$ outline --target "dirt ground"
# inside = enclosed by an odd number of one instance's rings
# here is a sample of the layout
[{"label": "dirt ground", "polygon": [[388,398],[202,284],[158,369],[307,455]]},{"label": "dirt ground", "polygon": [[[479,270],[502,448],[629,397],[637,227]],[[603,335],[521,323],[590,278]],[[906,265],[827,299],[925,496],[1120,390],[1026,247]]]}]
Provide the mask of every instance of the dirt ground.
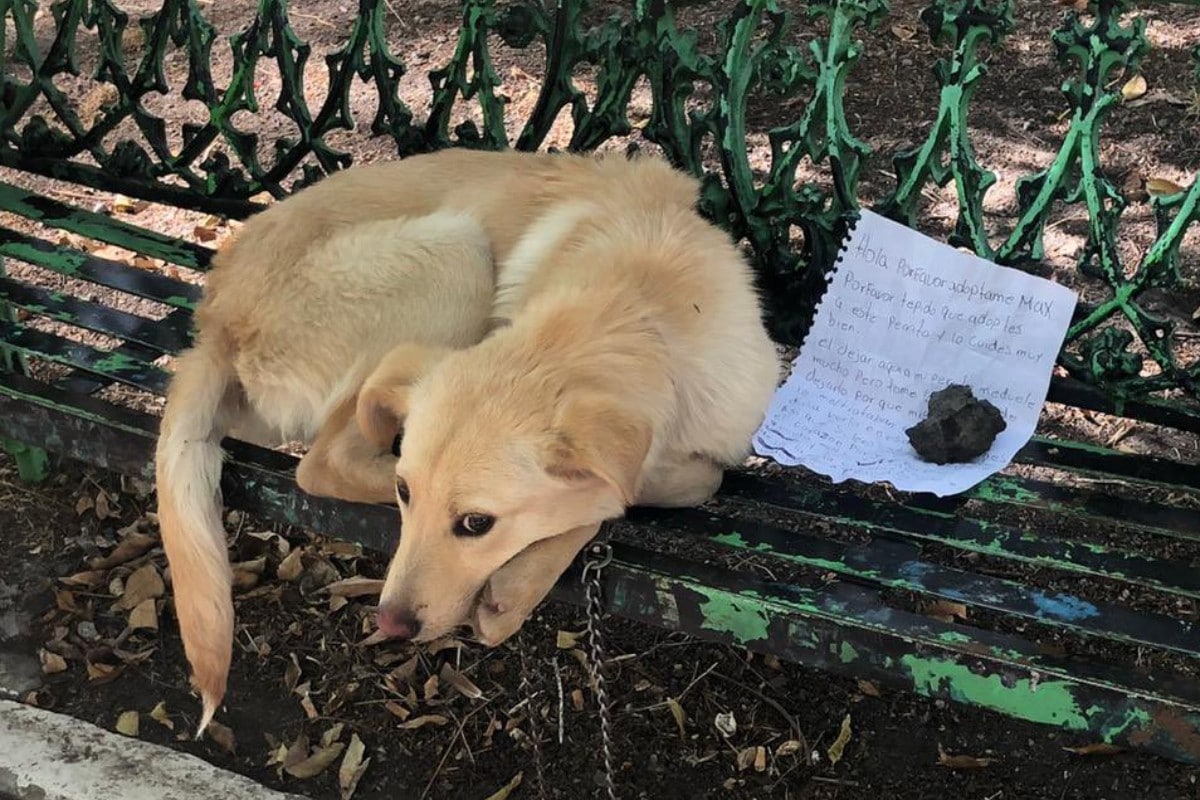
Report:
[{"label": "dirt ground", "polygon": [[[380,577],[383,561],[357,549],[233,513],[227,521],[238,571],[239,638],[227,708],[217,717],[230,736],[190,741],[197,715],[171,610],[149,487],[66,463],[45,486],[22,485],[8,456],[0,456],[0,540],[17,556],[0,560],[0,653],[11,677],[33,661],[36,687],[25,699],[111,728],[137,726],[137,736],[178,747],[281,788],[320,798],[449,797],[538,797],[598,796],[599,725],[587,683],[580,611],[551,602],[510,645],[490,652],[453,639],[419,651],[370,639],[371,596],[355,594],[358,579]],[[1195,771],[1148,755],[1094,751],[1093,742],[1050,729],[788,665],[617,620],[605,622],[615,716],[614,753],[624,797],[864,798],[1002,800],[1044,798],[1200,798]],[[1063,12],[1054,4],[1021,4],[1016,33],[993,55],[987,91],[980,93],[972,118],[979,158],[1000,177],[985,206],[998,234],[1011,224],[1015,180],[1049,162],[1066,126],[1059,87],[1066,73],[1053,59],[1049,35]],[[1103,157],[1120,182],[1157,178],[1188,184],[1200,163],[1200,112],[1188,49],[1200,41],[1200,12],[1158,3],[1145,10],[1152,47],[1142,71],[1154,96],[1137,110],[1119,108],[1103,142]],[[930,66],[938,53],[923,37],[917,1],[895,0],[889,21],[864,39],[865,55],[848,87],[847,110],[853,130],[880,154],[914,143],[927,130],[936,101]],[[459,12],[445,0],[392,0],[396,15],[388,36],[413,63],[400,94],[419,113],[424,97],[423,72],[444,62],[452,51]],[[1127,427],[1114,418],[1053,408],[1046,413],[1046,431],[1196,460],[1197,442],[1150,426]],[[226,223],[158,207],[118,209],[110,196],[4,172],[1,177],[172,235],[195,239],[197,224],[225,235]],[[314,46],[306,88],[316,101],[323,91],[322,54],[339,43],[355,15],[354,2],[297,0],[290,4],[295,32]],[[1198,238],[1194,230],[1183,248],[1185,287],[1153,301],[1182,322],[1176,343],[1188,358],[1200,336],[1191,316],[1200,301]],[[541,66],[536,55],[500,48],[495,58],[510,104],[510,135],[532,104]],[[1086,231],[1079,211],[1071,210],[1047,232],[1047,263],[1054,275],[1089,295],[1070,270]],[[1121,239],[1124,255],[1134,264],[1155,232],[1144,196],[1129,206]],[[271,108],[279,82],[265,70],[259,77],[263,113],[238,122],[263,134],[265,149],[290,123]],[[948,230],[956,207],[949,191],[927,193],[921,227],[934,235]],[[245,25],[253,5],[215,0],[203,10],[223,34]],[[364,163],[390,156],[390,141],[349,134],[334,141]],[[876,155],[863,170],[863,199],[879,198],[893,185],[888,160]],[[753,131],[801,114],[803,98],[790,105],[757,101],[752,110]],[[200,113],[194,105],[172,106],[165,99],[154,110],[178,125]],[[766,167],[766,136],[753,132],[747,142],[753,164]],[[702,39],[712,39],[713,12],[687,10]],[[364,87],[351,103],[360,120],[370,120],[374,101]],[[226,50],[217,45],[213,73],[218,86],[230,77]],[[86,103],[91,89],[83,78],[64,88],[75,102]],[[178,85],[187,61],[178,53],[168,60],[168,78]],[[153,409],[158,399],[113,392],[105,396]],[[571,134],[564,115],[547,143],[562,146]],[[158,316],[163,310],[124,298],[122,307]],[[637,92],[631,117],[648,114],[646,93]],[[1171,554],[1198,564],[1197,553],[1183,549]],[[34,272],[10,261],[9,270],[24,278]],[[135,14],[156,4],[120,3]],[[1116,535],[1115,531],[1071,532],[1086,537]],[[1194,605],[1169,610],[1195,619]]]},{"label": "dirt ground", "polygon": [[[22,652],[54,670],[28,700],[114,730],[135,711],[141,738],[177,747],[280,788],[319,798],[337,798],[345,752],[356,736],[365,749],[355,798],[489,797],[522,775],[513,797],[599,797],[600,728],[585,674],[580,610],[550,602],[511,644],[492,651],[451,640],[423,650],[369,642],[370,597],[330,599],[354,587],[354,577],[379,577],[384,563],[350,548],[236,515],[230,520],[239,577],[239,637],[227,707],[218,717],[230,736],[190,741],[199,708],[189,691],[181,648],[168,601],[152,599],[165,563],[154,535],[153,500],[127,481],[69,466],[44,487],[19,484],[11,460],[0,456],[0,529],[22,557],[0,560],[0,613],[11,594],[25,637],[0,643],[0,653]],[[1140,753],[1072,753],[1096,744],[1084,737],[793,666],[610,618],[604,628],[610,664],[607,674],[614,710],[613,750],[622,797],[671,798],[706,797],[933,800],[954,796],[979,800],[1026,798],[1178,800],[1197,797],[1196,770]],[[113,591],[149,597],[150,612],[137,628]],[[847,717],[851,733],[836,764],[829,755]],[[939,761],[962,756],[972,768],[951,769]],[[280,769],[279,758],[290,766],[302,779]]]}]

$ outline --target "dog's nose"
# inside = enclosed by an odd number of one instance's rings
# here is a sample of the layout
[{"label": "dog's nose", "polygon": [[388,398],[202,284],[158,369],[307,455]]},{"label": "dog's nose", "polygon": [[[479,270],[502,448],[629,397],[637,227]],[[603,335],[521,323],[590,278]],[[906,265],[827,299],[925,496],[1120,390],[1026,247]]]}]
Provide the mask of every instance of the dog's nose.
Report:
[{"label": "dog's nose", "polygon": [[423,623],[414,615],[388,608],[381,607],[377,614],[377,625],[380,631],[391,638],[403,641],[414,639],[420,632]]}]

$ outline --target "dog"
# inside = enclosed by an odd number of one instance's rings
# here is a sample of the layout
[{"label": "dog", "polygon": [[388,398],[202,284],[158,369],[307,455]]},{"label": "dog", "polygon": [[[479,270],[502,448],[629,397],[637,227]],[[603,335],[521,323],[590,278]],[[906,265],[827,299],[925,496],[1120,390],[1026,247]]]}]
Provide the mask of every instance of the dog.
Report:
[{"label": "dog", "polygon": [[194,347],[180,357],[170,386],[156,453],[159,514],[182,638],[204,709],[199,730],[202,734],[224,695],[232,648],[233,618],[228,558],[220,516],[220,440],[228,434],[269,446],[294,439],[312,444],[296,470],[299,487],[311,494],[399,505],[404,534],[381,591],[378,627],[396,638],[428,641],[468,622],[484,644],[497,645],[516,632],[602,523],[632,504],[686,506],[702,503],[716,492],[724,468],[742,462],[779,378],[779,364],[763,322],[749,267],[728,236],[697,215],[698,183],[659,160],[452,150],[339,172],[255,216],[218,252],[196,317],[198,332]]},{"label": "dog", "polygon": [[743,463],[780,378],[781,364],[766,328],[751,269],[729,236],[698,214],[699,183],[660,159],[477,154],[470,159],[481,164],[500,157],[521,165],[500,195],[479,191],[468,208],[493,234],[498,275],[492,331],[477,345],[446,353],[400,392],[365,394],[358,407],[361,431],[378,447],[401,425],[405,435],[395,471],[403,534],[382,588],[377,620],[380,630],[396,638],[425,642],[445,635],[468,618],[482,644],[495,646],[516,632],[604,521],[622,515],[630,505],[677,507],[699,505],[716,494],[725,468]]}]

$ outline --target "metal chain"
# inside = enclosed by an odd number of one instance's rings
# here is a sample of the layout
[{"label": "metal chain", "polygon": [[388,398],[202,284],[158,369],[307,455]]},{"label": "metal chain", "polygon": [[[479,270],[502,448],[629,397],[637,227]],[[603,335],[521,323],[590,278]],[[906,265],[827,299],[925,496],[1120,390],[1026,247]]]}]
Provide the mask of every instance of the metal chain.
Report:
[{"label": "metal chain", "polygon": [[588,638],[590,653],[588,666],[598,705],[601,731],[605,786],[609,800],[617,800],[612,757],[610,700],[607,693],[603,668],[604,658],[600,629],[602,619],[601,590],[601,575],[603,570],[612,560],[612,550],[607,540],[607,528],[604,528],[598,539],[589,547],[583,570],[582,578],[585,588]]}]

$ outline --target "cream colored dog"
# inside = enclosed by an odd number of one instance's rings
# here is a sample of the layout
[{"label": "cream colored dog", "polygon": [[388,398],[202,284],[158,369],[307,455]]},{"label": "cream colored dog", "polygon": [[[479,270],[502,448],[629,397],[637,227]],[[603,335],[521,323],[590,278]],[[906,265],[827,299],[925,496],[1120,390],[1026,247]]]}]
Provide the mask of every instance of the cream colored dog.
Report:
[{"label": "cream colored dog", "polygon": [[[159,510],[185,648],[204,702],[203,731],[224,693],[234,632],[228,561],[220,518],[220,439],[230,433],[267,444],[294,438],[313,442],[296,475],[302,489],[351,500],[400,502],[404,532],[382,594],[378,625],[393,636],[426,641],[469,621],[483,642],[495,645],[513,634],[603,522],[633,504],[688,506],[712,497],[725,466],[741,463],[778,380],[778,361],[762,324],[750,271],[727,236],[696,215],[697,183],[656,160],[595,159],[577,156],[446,151],[339,173],[251,219],[235,240],[218,254],[200,310],[197,345],[181,358],[168,397],[157,453]],[[400,461],[390,453],[401,429],[404,433]]]},{"label": "cream colored dog", "polygon": [[778,381],[781,365],[763,324],[750,270],[727,235],[697,215],[698,182],[653,159],[475,155],[480,162],[503,158],[521,166],[497,191],[484,183],[465,209],[507,238],[494,252],[499,268],[495,316],[501,326],[478,345],[447,354],[400,395],[364,397],[358,407],[363,431],[380,446],[403,419],[405,441],[396,471],[404,531],[382,593],[378,625],[393,636],[419,640],[437,639],[469,617],[481,641],[495,645],[516,631],[604,520],[621,515],[628,505],[687,506],[704,502],[716,492],[725,466],[742,463]]}]

